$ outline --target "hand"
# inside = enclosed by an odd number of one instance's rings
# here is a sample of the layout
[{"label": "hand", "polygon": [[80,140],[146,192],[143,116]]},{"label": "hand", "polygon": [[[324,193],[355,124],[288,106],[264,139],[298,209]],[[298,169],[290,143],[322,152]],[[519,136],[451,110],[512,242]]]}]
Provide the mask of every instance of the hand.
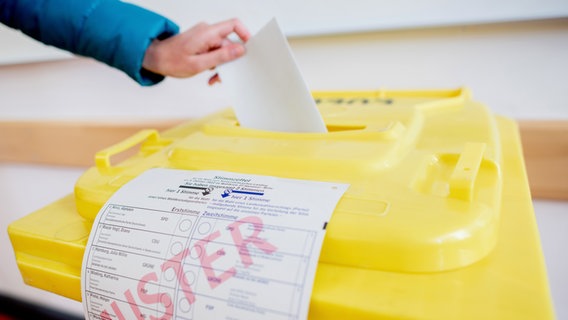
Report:
[{"label": "hand", "polygon": [[[181,78],[190,77],[208,69],[214,69],[217,65],[231,61],[240,57],[246,52],[243,44],[231,42],[227,37],[234,32],[245,43],[250,37],[249,32],[237,18],[210,25],[203,23],[198,24],[184,32],[163,40],[154,40],[146,51],[142,66],[147,70],[166,76]],[[216,73],[209,81],[210,85],[221,80]]]}]

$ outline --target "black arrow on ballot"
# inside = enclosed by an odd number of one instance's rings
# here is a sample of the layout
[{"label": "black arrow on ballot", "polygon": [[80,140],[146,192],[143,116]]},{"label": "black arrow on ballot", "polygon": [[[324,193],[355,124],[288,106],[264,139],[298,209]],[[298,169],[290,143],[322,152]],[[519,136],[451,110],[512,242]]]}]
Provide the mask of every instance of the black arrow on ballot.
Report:
[{"label": "black arrow on ballot", "polygon": [[195,186],[182,185],[178,186],[181,188],[190,189],[202,190],[203,192],[202,191],[203,196],[205,196],[211,193],[212,190],[213,192],[213,188],[197,187]]}]

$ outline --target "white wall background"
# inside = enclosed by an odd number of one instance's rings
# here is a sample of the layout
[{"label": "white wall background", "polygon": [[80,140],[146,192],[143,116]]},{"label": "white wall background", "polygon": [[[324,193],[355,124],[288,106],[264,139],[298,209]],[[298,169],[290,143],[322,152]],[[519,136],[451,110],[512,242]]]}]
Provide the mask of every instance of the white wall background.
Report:
[{"label": "white wall background", "polygon": [[[497,113],[520,119],[568,119],[568,19],[558,19],[504,24],[374,32],[360,34],[293,38],[290,43],[309,86],[315,90],[336,90],[390,88],[405,89],[470,87],[476,99],[487,104]],[[206,85],[207,74],[185,80],[169,79],[156,87],[142,88],[119,72],[87,59],[67,59],[60,61],[0,66],[0,119],[66,119],[128,121],[135,119],[176,118],[195,118],[230,105],[221,85],[211,88]],[[0,168],[0,230],[5,230],[8,223],[72,191],[72,184],[83,169],[36,167],[2,164]],[[568,260],[560,244],[568,242],[565,229],[568,224],[568,206],[564,203],[539,202],[536,207],[551,278],[551,283],[559,319],[568,318],[568,276]],[[19,278],[6,232],[0,231],[0,291],[29,298],[80,313],[80,305],[24,285]],[[41,179],[44,185],[42,189],[28,189],[29,182]]]},{"label": "white wall background", "polygon": [[[252,30],[257,30],[273,17],[276,17],[287,36],[302,36],[403,29],[422,27],[465,25],[480,23],[517,21],[568,17],[568,1],[564,0],[428,0],[400,0],[396,1],[384,0],[289,0],[285,1],[273,0],[194,0],[190,1],[168,0],[126,0],[166,16],[186,28],[201,21],[216,22],[237,16]],[[0,64],[18,62],[42,61],[48,59],[56,59],[67,55],[60,51],[43,48],[8,28],[0,25],[0,41],[3,45],[0,55]]]}]

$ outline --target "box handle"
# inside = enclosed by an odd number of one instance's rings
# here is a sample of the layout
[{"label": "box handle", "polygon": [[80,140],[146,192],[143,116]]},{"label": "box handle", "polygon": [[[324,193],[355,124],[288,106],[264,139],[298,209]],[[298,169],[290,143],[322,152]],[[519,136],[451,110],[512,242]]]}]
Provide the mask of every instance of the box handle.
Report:
[{"label": "box handle", "polygon": [[450,195],[451,197],[466,201],[471,201],[473,197],[474,184],[481,165],[486,147],[486,143],[467,143],[462,153],[450,178]]},{"label": "box handle", "polygon": [[157,130],[150,129],[146,130],[142,130],[133,135],[126,139],[116,144],[102,150],[96,153],[95,158],[95,162],[96,166],[99,170],[103,170],[108,169],[112,167],[110,159],[111,157],[123,152],[141,143],[146,141],[153,142],[157,142],[159,138],[159,134]]}]

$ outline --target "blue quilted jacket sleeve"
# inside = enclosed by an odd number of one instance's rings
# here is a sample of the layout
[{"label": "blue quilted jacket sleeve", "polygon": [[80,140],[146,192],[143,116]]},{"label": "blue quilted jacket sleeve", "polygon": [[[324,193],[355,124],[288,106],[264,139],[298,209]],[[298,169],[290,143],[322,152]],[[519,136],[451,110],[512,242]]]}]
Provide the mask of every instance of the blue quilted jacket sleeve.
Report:
[{"label": "blue quilted jacket sleeve", "polygon": [[146,50],[153,39],[164,39],[179,32],[178,26],[169,20],[157,14],[134,5],[115,0],[0,0],[0,21],[13,28],[18,29],[30,36],[42,42],[80,55],[92,57],[109,65],[122,70],[132,78],[142,85],[152,85],[162,80],[163,76],[142,69],[142,62]]}]

